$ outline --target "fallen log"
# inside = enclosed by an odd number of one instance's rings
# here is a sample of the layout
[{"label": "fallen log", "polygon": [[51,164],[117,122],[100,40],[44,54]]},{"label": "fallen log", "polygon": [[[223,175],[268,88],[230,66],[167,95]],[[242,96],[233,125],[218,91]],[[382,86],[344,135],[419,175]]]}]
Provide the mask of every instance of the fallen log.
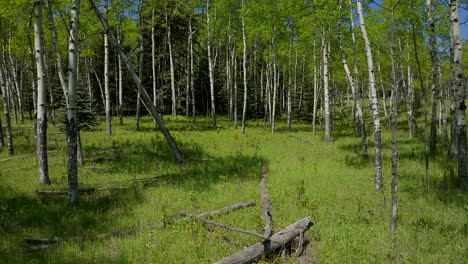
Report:
[{"label": "fallen log", "polygon": [[192,160],[203,161],[218,161],[217,159],[211,158],[191,158]]},{"label": "fallen log", "polygon": [[224,258],[214,263],[217,264],[242,264],[249,263],[253,262],[260,257],[277,249],[282,247],[292,241],[292,240],[306,231],[313,225],[313,221],[310,217],[306,217],[290,225],[274,234],[270,239],[262,242],[259,242],[238,252]]},{"label": "fallen log", "polygon": [[250,200],[244,202],[238,203],[222,208],[210,211],[203,213],[197,214],[197,217],[203,218],[208,216],[217,215],[234,211],[240,209],[247,208],[245,207],[255,206],[256,204],[254,200]]},{"label": "fallen log", "polygon": [[191,217],[203,222],[221,227],[232,231],[236,231],[242,233],[251,235],[259,237],[267,240],[269,238],[265,236],[257,233],[242,229],[230,226],[220,223],[202,218],[184,211],[180,211],[181,214],[185,216]]},{"label": "fallen log", "polygon": [[[29,153],[31,154],[27,154],[13,157],[4,159],[1,159],[0,162],[4,162],[12,160],[24,158],[33,156],[37,155],[34,153]],[[57,152],[57,150],[50,150],[52,151],[47,151],[47,153],[50,153]]]},{"label": "fallen log", "polygon": [[[28,248],[32,250],[47,248],[57,243],[74,240],[78,240],[84,238],[82,237],[63,238],[55,237],[53,238],[23,238],[24,242],[33,246]],[[91,239],[103,239],[114,236],[122,236],[131,234],[136,232],[140,230],[146,230],[155,229],[164,226],[163,224],[155,224],[157,225],[140,226],[130,229],[124,229],[112,231],[111,232],[88,236],[87,237]],[[198,216],[201,215],[205,216],[216,215],[223,213],[225,213],[255,205],[255,201],[252,200],[234,204],[230,206],[198,214]],[[175,221],[176,222],[182,218],[180,218]]]},{"label": "fallen log", "polygon": [[266,165],[263,165],[262,170],[262,177],[260,181],[261,198],[262,202],[262,217],[265,222],[264,229],[264,236],[269,238],[272,234],[273,230],[273,221],[271,213],[271,203],[269,197],[269,195],[266,184],[267,169]]},{"label": "fallen log", "polygon": [[313,142],[306,139],[301,138],[296,136],[290,135],[288,136],[294,138],[295,138],[303,142],[310,143],[308,144],[313,144]]},{"label": "fallen log", "polygon": [[120,156],[112,156],[108,157],[104,157],[93,159],[86,159],[85,162],[98,162],[112,160],[116,160],[120,158]]},{"label": "fallen log", "polygon": [[[83,188],[78,190],[78,192],[82,193],[86,193],[98,191],[111,190],[127,190],[130,188],[128,187],[102,187],[100,188]],[[36,190],[36,193],[43,195],[61,195],[68,194],[68,191],[58,190]]]}]

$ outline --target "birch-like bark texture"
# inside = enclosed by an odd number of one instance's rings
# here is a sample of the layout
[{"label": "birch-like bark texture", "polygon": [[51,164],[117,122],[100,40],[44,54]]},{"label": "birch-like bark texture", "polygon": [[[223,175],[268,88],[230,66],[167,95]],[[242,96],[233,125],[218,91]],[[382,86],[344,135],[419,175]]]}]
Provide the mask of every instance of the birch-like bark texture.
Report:
[{"label": "birch-like bark texture", "polygon": [[36,143],[36,152],[38,160],[39,178],[40,183],[45,184],[50,184],[48,172],[47,147],[47,113],[46,82],[45,78],[46,74],[44,60],[42,37],[43,32],[42,25],[42,0],[35,0],[34,5],[35,20],[34,27],[34,38],[35,54],[37,74],[37,108]]},{"label": "birch-like bark texture", "polygon": [[[142,13],[144,1],[143,0],[140,2],[139,11],[139,42],[140,48],[139,53],[139,65],[138,67],[139,71],[138,75],[141,81],[143,77],[143,67],[144,45],[143,31],[142,20]],[[140,128],[140,124],[141,102],[141,94],[139,90],[138,89],[137,93],[136,112],[135,129],[137,132]],[[119,46],[122,43],[118,42]]]},{"label": "birch-like bark texture", "polygon": [[455,107],[456,129],[456,136],[458,140],[458,168],[459,186],[461,190],[466,190],[468,186],[467,149],[467,141],[465,117],[465,112],[466,108],[465,101],[466,94],[463,85],[463,75],[462,46],[460,34],[459,13],[459,5],[458,0],[450,0],[449,4],[450,6],[451,45],[452,52],[451,65],[451,80],[452,90],[454,94],[453,97],[453,103]]},{"label": "birch-like bark texture", "polygon": [[166,10],[165,17],[167,29],[167,37],[169,56],[170,68],[171,88],[171,95],[172,106],[171,108],[172,112],[172,116],[175,120],[177,117],[177,100],[176,96],[175,79],[174,67],[173,58],[172,48],[171,33],[171,25],[169,19],[169,17]]},{"label": "birch-like bark texture", "polygon": [[292,110],[291,95],[292,77],[291,79],[291,65],[292,51],[293,37],[293,33],[291,28],[290,44],[289,46],[288,65],[288,78],[287,97],[287,124],[288,128],[291,128],[291,114]]},{"label": "birch-like bark texture", "polygon": [[318,94],[318,90],[317,75],[316,56],[316,41],[314,37],[313,46],[313,68],[314,74],[313,93],[313,108],[312,127],[312,131],[315,136],[316,133],[316,118],[317,114]]},{"label": "birch-like bark texture", "polygon": [[380,191],[382,184],[382,173],[381,150],[381,139],[380,116],[378,106],[378,101],[377,94],[375,86],[375,75],[372,54],[371,45],[367,33],[364,20],[364,16],[362,8],[362,0],[357,0],[357,6],[361,30],[365,44],[366,54],[368,67],[369,81],[369,90],[371,99],[371,103],[372,115],[374,126],[374,139],[375,161],[374,165],[375,183],[375,188]]},{"label": "birch-like bark texture", "polygon": [[58,46],[57,35],[54,20],[51,6],[50,1],[52,0],[46,0],[46,2],[49,24],[49,28],[51,35],[52,39],[52,43],[53,45],[56,58],[57,71],[62,89],[63,91],[66,104],[68,104],[68,92],[67,83],[65,77],[65,76],[62,65],[62,59],[60,51]]},{"label": "birch-like bark texture", "polygon": [[325,128],[324,141],[329,142],[331,141],[331,123],[330,102],[329,93],[328,70],[328,51],[326,38],[325,34],[325,30],[323,30],[322,37],[322,49],[323,59],[322,57],[323,63],[323,83],[324,97],[325,119]]},{"label": "birch-like bark texture", "polygon": [[2,93],[3,105],[4,112],[5,118],[5,127],[8,145],[8,151],[9,155],[13,155],[14,153],[13,141],[11,127],[11,119],[9,111],[8,103],[8,99],[6,89],[6,83],[5,83],[3,67],[0,67],[0,84]]},{"label": "birch-like bark texture", "polygon": [[155,49],[156,45],[155,40],[155,13],[154,2],[152,8],[151,29],[151,46],[152,66],[152,77],[153,99],[153,103],[157,108],[157,89],[156,91],[157,85],[156,64],[156,58]]},{"label": "birch-like bark texture", "polygon": [[345,51],[342,44],[341,34],[340,36],[340,47],[342,59],[343,66],[345,71],[346,77],[350,86],[354,101],[354,106],[356,107],[356,111],[355,115],[357,130],[361,138],[362,151],[362,155],[364,159],[368,159],[367,146],[367,142],[365,130],[364,121],[362,115],[362,110],[359,98],[356,94],[359,94],[359,90],[356,86],[352,75],[347,62]]},{"label": "birch-like bark texture", "polygon": [[[118,107],[119,121],[120,125],[124,125],[123,118],[123,77],[122,62],[120,56],[117,56],[118,62]],[[122,31],[121,27],[119,24],[117,31],[118,29],[118,33],[117,38],[120,45],[122,36],[121,30]]]},{"label": "birch-like bark texture", "polygon": [[68,190],[69,203],[74,206],[78,201],[78,179],[77,156],[78,135],[77,120],[77,85],[76,87],[77,75],[78,49],[79,10],[80,2],[79,0],[73,0],[73,4],[71,8],[69,43],[68,50],[69,63],[68,64],[68,95],[67,124],[67,148],[68,180],[69,192]]},{"label": "birch-like bark texture", "polygon": [[406,100],[407,104],[407,109],[409,137],[411,139],[413,139],[413,130],[414,124],[413,103],[414,99],[413,82],[413,76],[411,71],[410,56],[410,52],[409,41],[407,41],[407,63],[408,61],[407,70],[408,78],[407,89],[407,96]]},{"label": "birch-like bark texture", "polygon": [[190,85],[191,95],[192,101],[191,99],[192,107],[192,118],[194,122],[196,119],[196,104],[195,95],[194,76],[194,69],[193,64],[194,66],[193,57],[193,40],[192,21],[192,16],[191,14],[189,21],[189,39],[190,51],[189,49],[190,55]]},{"label": "birch-like bark texture", "polygon": [[[245,121],[246,117],[247,99],[247,45],[245,29],[245,21],[244,14],[242,14],[242,24],[243,44],[243,74],[244,94],[243,104],[242,123],[242,133],[245,134]],[[244,0],[242,0],[242,6],[244,6]]]},{"label": "birch-like bark texture", "polygon": [[[104,87],[105,103],[106,125],[106,131],[108,135],[112,134],[111,113],[110,93],[109,86],[109,51],[108,38],[108,34],[109,33],[105,32],[104,37]],[[108,0],[105,0],[105,8],[106,14],[108,17]]]},{"label": "birch-like bark texture", "polygon": [[432,5],[432,0],[426,0],[427,19],[429,32],[430,49],[431,65],[431,77],[430,81],[431,93],[431,112],[430,135],[430,152],[432,153],[436,152],[437,128],[437,114],[438,90],[439,90],[438,83],[438,71],[437,71],[439,63],[437,52],[437,43],[435,29],[435,25],[432,13],[433,3]]},{"label": "birch-like bark texture", "polygon": [[212,127],[216,127],[217,123],[216,119],[215,102],[214,81],[214,61],[212,57],[211,44],[210,22],[209,1],[211,0],[207,0],[206,2],[207,22],[207,45],[208,59],[209,69],[210,89],[211,109],[212,123]]},{"label": "birch-like bark texture", "polygon": [[155,104],[154,104],[146,91],[143,86],[140,79],[137,75],[132,64],[130,62],[127,56],[123,53],[122,48],[118,43],[115,37],[113,32],[110,28],[106,20],[101,13],[95,4],[94,0],[89,0],[91,6],[104,28],[105,31],[109,36],[121,58],[123,63],[125,64],[135,84],[137,89],[140,91],[144,105],[155,120],[168,143],[175,157],[180,164],[186,165],[185,161],[180,152],[175,141],[173,139],[170,133],[166,127],[162,119],[157,112]]},{"label": "birch-like bark texture", "polygon": [[1,118],[0,116],[0,147],[4,147],[5,145],[4,137],[3,132],[3,128]]}]

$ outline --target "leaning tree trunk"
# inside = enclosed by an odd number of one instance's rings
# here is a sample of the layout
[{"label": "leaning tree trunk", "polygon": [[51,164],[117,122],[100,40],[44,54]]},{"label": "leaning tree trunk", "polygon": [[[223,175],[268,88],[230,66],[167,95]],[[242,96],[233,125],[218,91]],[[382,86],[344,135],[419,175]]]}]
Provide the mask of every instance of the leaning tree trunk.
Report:
[{"label": "leaning tree trunk", "polygon": [[47,146],[47,120],[46,116],[47,114],[46,89],[46,82],[45,78],[46,74],[45,70],[42,37],[43,32],[42,27],[42,0],[35,0],[34,4],[35,18],[34,28],[35,38],[35,51],[37,75],[37,108],[36,145],[36,152],[38,160],[39,176],[39,181],[43,184],[50,184],[50,181],[48,173]]},{"label": "leaning tree trunk", "polygon": [[438,89],[439,91],[437,73],[438,66],[437,43],[435,31],[435,24],[432,13],[433,3],[432,5],[432,0],[426,0],[427,17],[429,33],[430,47],[431,67],[431,78],[430,82],[431,92],[431,112],[430,135],[430,152],[432,153],[436,152],[437,128],[437,115]]},{"label": "leaning tree trunk", "polygon": [[450,14],[451,36],[451,47],[452,51],[451,66],[452,70],[451,75],[451,80],[452,90],[454,94],[453,97],[453,103],[455,107],[455,111],[454,112],[456,120],[456,134],[458,146],[458,166],[459,186],[461,190],[466,190],[468,186],[467,141],[465,116],[466,104],[465,106],[466,93],[463,84],[463,69],[462,44],[460,34],[460,30],[458,8],[458,0],[450,0]]},{"label": "leaning tree trunk", "polygon": [[94,0],[89,0],[90,3],[93,10],[111,39],[116,48],[119,55],[122,59],[122,61],[126,66],[137,88],[140,92],[142,97],[142,101],[150,113],[153,117],[160,128],[172,151],[175,157],[180,164],[185,165],[185,161],[180,152],[176,144],[168,130],[165,125],[162,119],[157,112],[155,104],[154,104],[146,91],[143,86],[140,79],[137,75],[132,64],[130,62],[127,56],[123,53],[122,48],[118,43],[106,20],[98,9]]},{"label": "leaning tree trunk", "polygon": [[57,35],[56,31],[55,26],[50,0],[47,0],[46,3],[48,14],[49,25],[49,29],[51,33],[53,47],[55,52],[56,58],[57,71],[64,96],[66,104],[68,103],[68,93],[67,89],[68,89],[66,80],[62,65],[62,58],[58,44]]},{"label": "leaning tree trunk", "polygon": [[355,115],[356,121],[357,130],[361,136],[362,154],[363,158],[366,159],[368,158],[367,147],[367,142],[365,130],[364,121],[362,115],[362,110],[360,102],[358,95],[360,90],[356,87],[353,76],[351,74],[347,61],[345,51],[342,44],[341,34],[340,36],[340,46],[342,61],[346,76],[354,98],[354,104],[356,107],[356,117]]},{"label": "leaning tree trunk", "polygon": [[207,46],[209,70],[210,88],[211,107],[212,125],[214,127],[216,127],[217,123],[216,119],[215,104],[214,80],[214,63],[211,52],[211,44],[210,23],[209,4],[209,0],[207,0],[207,9],[206,7],[207,13]]},{"label": "leaning tree trunk", "polygon": [[74,206],[78,201],[78,179],[77,156],[78,133],[77,122],[77,89],[76,85],[77,77],[78,47],[79,11],[80,1],[78,0],[73,0],[73,5],[71,9],[69,42],[68,53],[69,58],[68,69],[68,98],[67,121],[67,147],[68,179],[68,183],[69,189],[68,193],[69,199],[69,203]]},{"label": "leaning tree trunk", "polygon": [[[246,117],[247,99],[247,45],[245,27],[245,21],[244,14],[242,14],[242,24],[243,44],[243,73],[244,93],[243,105],[242,124],[242,133],[245,134],[245,121]],[[242,0],[242,4],[244,7],[244,0]]]},{"label": "leaning tree trunk", "polygon": [[381,139],[380,116],[378,106],[378,101],[377,94],[375,86],[375,74],[372,56],[371,44],[367,35],[362,7],[362,0],[357,0],[357,7],[359,16],[360,26],[363,37],[365,43],[368,68],[369,80],[369,87],[371,100],[371,104],[372,114],[374,126],[374,139],[375,161],[374,165],[375,181],[375,188],[380,191],[382,184],[382,175],[381,146]]}]

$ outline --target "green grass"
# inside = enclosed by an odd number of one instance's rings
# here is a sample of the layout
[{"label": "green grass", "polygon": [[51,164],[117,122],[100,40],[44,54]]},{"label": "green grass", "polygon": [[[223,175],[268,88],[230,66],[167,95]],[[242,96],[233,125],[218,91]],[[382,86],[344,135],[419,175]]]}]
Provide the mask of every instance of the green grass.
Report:
[{"label": "green grass", "polygon": [[[373,138],[368,138],[370,159],[366,161],[361,160],[359,138],[353,137],[352,120],[346,118],[335,120],[332,143],[321,142],[322,129],[312,136],[310,124],[295,122],[290,132],[281,119],[274,135],[263,129],[263,121],[247,122],[247,134],[243,135],[227,120],[220,117],[218,129],[211,129],[209,120],[201,118],[195,123],[180,117],[177,122],[166,118],[168,127],[189,163],[185,169],[177,164],[163,138],[150,119],[145,117],[138,132],[134,131],[134,119],[125,119],[125,126],[119,126],[114,118],[113,135],[107,137],[103,124],[94,131],[82,133],[85,158],[90,159],[109,156],[119,156],[117,160],[90,162],[79,168],[80,187],[121,186],[131,187],[130,191],[108,191],[81,195],[79,206],[69,207],[66,196],[41,197],[35,193],[36,189],[58,190],[67,188],[65,135],[53,127],[49,127],[49,150],[58,150],[49,154],[51,186],[39,186],[34,156],[0,162],[0,263],[211,263],[258,241],[256,237],[207,226],[190,219],[185,219],[174,224],[167,224],[181,209],[196,213],[226,206],[238,202],[254,199],[260,204],[259,182],[262,164],[268,164],[268,186],[272,202],[274,226],[277,230],[305,216],[311,216],[316,223],[306,234],[310,240],[307,251],[308,259],[324,263],[467,263],[468,195],[457,191],[455,165],[446,159],[443,146],[431,160],[431,178],[429,191],[424,188],[424,158],[423,131],[418,131],[417,138],[409,141],[402,116],[399,140],[398,225],[396,235],[392,237],[389,230],[390,200],[390,131],[383,129],[384,189],[380,192],[375,191],[373,186]],[[213,218],[217,221],[252,231],[262,232],[261,207],[256,206]],[[34,153],[34,135],[31,127],[14,127],[14,139],[16,155]],[[51,248],[40,250],[24,250],[23,237],[79,237]],[[90,239],[91,235],[155,224],[162,227],[150,230],[142,230],[128,236],[116,236],[104,239]],[[104,182],[162,175],[153,183],[175,182],[179,184],[159,184],[148,186],[126,182],[110,184]],[[8,158],[7,148],[0,148],[0,159]],[[309,139],[313,144],[304,143],[288,135]],[[282,262],[297,263],[297,259],[290,257]],[[218,161],[202,161],[195,158],[214,158]]]}]

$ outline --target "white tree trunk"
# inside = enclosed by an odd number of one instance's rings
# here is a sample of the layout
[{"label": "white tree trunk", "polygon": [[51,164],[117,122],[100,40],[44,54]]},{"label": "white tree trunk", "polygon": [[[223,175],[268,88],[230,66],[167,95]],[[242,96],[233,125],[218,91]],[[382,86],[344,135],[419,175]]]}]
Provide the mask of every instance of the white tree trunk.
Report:
[{"label": "white tree trunk", "polygon": [[[244,14],[242,14],[242,23],[243,43],[243,73],[244,93],[243,104],[242,125],[242,133],[245,134],[245,121],[246,117],[247,99],[247,49],[247,45],[245,27],[245,21]],[[244,0],[242,0],[242,6],[244,6]]]},{"label": "white tree trunk", "polygon": [[324,141],[329,142],[331,141],[331,120],[329,91],[328,74],[328,50],[326,38],[325,34],[325,30],[323,30],[322,37],[323,70],[324,97],[325,119],[325,128]]},{"label": "white tree trunk", "polygon": [[452,66],[451,79],[452,90],[454,94],[453,99],[453,103],[455,107],[456,130],[456,134],[458,146],[458,166],[459,186],[461,190],[466,190],[468,186],[467,151],[467,142],[465,116],[466,107],[465,103],[466,95],[463,85],[463,67],[462,44],[460,34],[459,11],[459,4],[458,0],[449,0],[450,10],[451,34],[451,47],[452,51],[451,66]]},{"label": "white tree trunk", "polygon": [[78,47],[79,12],[80,0],[73,0],[73,6],[71,7],[70,28],[70,34],[68,52],[69,57],[68,72],[68,95],[67,124],[67,147],[68,153],[67,160],[68,168],[69,202],[73,205],[78,202],[78,180],[77,157],[78,132],[77,123],[77,89],[76,85],[77,75]]},{"label": "white tree trunk", "polygon": [[210,89],[211,109],[212,123],[212,127],[216,127],[217,123],[216,119],[215,102],[214,81],[214,61],[212,57],[211,44],[210,22],[209,1],[211,0],[207,0],[206,5],[207,5],[206,9],[207,15],[207,45],[208,59],[209,69]]},{"label": "white tree trunk", "polygon": [[[108,36],[107,31],[104,35],[104,88],[105,102],[106,124],[106,131],[108,135],[112,134],[111,113],[110,93],[109,86],[109,53]],[[108,15],[108,6],[107,0],[106,1],[106,14]]]},{"label": "white tree trunk", "polygon": [[380,190],[382,183],[382,173],[381,150],[381,137],[380,118],[378,106],[378,101],[377,94],[375,86],[375,75],[372,54],[371,45],[367,33],[364,20],[364,16],[362,8],[362,0],[357,0],[357,7],[359,16],[360,26],[363,37],[365,44],[369,78],[369,89],[371,102],[372,115],[374,126],[374,139],[375,147],[374,145],[375,155],[374,171],[375,175],[375,189]]},{"label": "white tree trunk", "polygon": [[173,58],[172,48],[171,33],[171,25],[167,14],[166,12],[165,16],[167,28],[168,47],[169,53],[170,70],[171,84],[171,92],[172,108],[171,106],[172,111],[172,115],[175,120],[177,117],[177,100],[176,96],[175,79],[174,67]]},{"label": "white tree trunk", "polygon": [[48,172],[47,147],[47,120],[46,116],[47,112],[46,91],[46,79],[45,81],[46,74],[45,70],[42,37],[43,32],[42,27],[42,0],[35,0],[34,4],[35,18],[34,28],[35,38],[35,51],[37,75],[37,108],[36,143],[36,152],[38,160],[39,176],[39,181],[43,184],[50,184]]}]

